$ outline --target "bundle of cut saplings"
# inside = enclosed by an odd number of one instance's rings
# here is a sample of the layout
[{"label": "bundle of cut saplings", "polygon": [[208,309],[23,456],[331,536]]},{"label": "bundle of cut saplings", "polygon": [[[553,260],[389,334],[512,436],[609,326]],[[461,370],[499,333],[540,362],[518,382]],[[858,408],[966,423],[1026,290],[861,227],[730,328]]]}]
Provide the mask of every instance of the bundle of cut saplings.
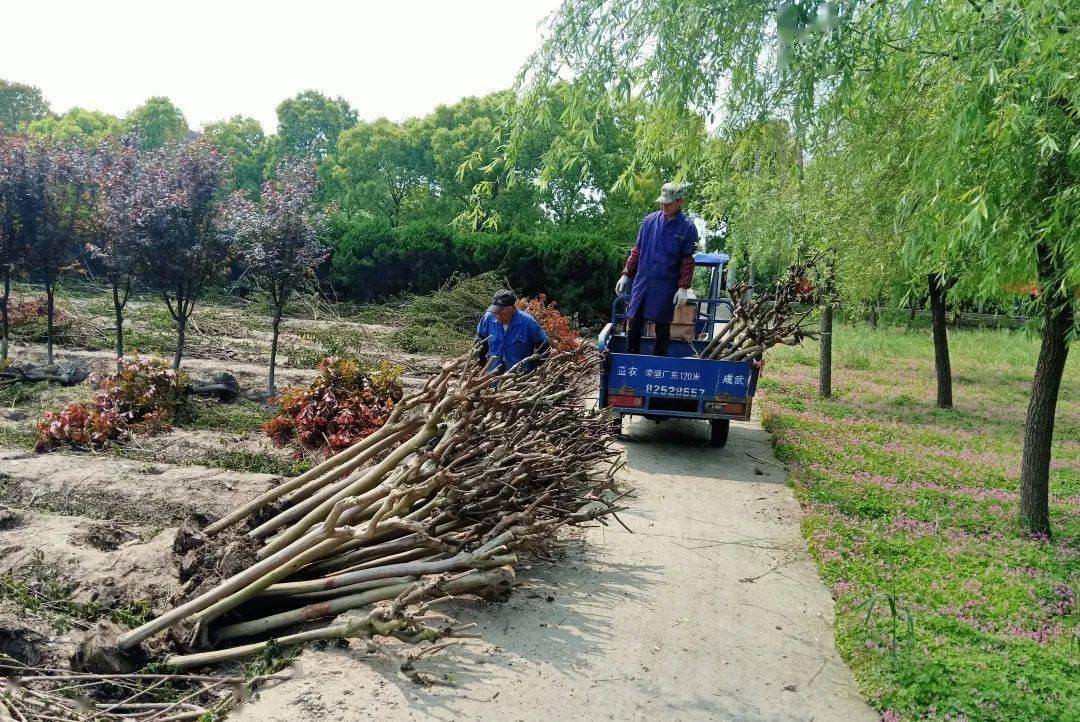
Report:
[{"label": "bundle of cut saplings", "polygon": [[187,648],[167,658],[166,665],[178,670],[241,659],[273,646],[287,646],[315,640],[391,638],[441,648],[463,632],[432,605],[449,598],[503,593],[511,587],[519,554],[547,549],[563,526],[604,519],[621,510],[614,480],[618,451],[611,446],[610,423],[602,413],[587,410],[585,398],[597,375],[597,357],[582,365],[579,351],[552,354],[529,373],[494,374],[472,353],[449,362],[419,391],[400,400],[381,429],[309,471],[270,490],[203,529],[209,550],[219,540],[243,536],[257,548],[249,565],[193,594],[169,611],[120,637],[118,646],[128,649],[168,629]]},{"label": "bundle of cut saplings", "polygon": [[747,285],[743,284],[734,285],[729,291],[733,306],[732,318],[710,342],[702,354],[704,358],[738,361],[759,358],[764,351],[776,345],[797,345],[805,338],[814,338],[815,334],[804,325],[814,306],[807,306],[814,298],[814,286],[808,278],[816,263],[812,260],[792,264],[784,275],[770,288],[761,294],[746,298]]}]

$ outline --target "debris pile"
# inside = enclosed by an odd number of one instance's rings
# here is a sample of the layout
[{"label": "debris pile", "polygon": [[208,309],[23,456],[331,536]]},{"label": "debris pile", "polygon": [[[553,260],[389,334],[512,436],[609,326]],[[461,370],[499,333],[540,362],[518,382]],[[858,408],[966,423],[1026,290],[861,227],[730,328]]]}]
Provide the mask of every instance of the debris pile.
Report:
[{"label": "debris pile", "polygon": [[815,308],[811,303],[815,290],[808,277],[814,262],[808,261],[791,265],[786,273],[766,292],[744,301],[746,284],[738,284],[729,290],[734,307],[730,321],[716,337],[710,341],[702,354],[703,358],[737,361],[758,358],[766,350],[776,345],[797,345],[804,339],[816,337],[803,323]]},{"label": "debris pile", "polygon": [[[168,629],[188,650],[165,660],[172,669],[186,669],[248,657],[268,648],[316,640],[385,637],[429,645],[417,653],[434,652],[463,631],[431,608],[438,601],[463,595],[500,595],[509,590],[519,552],[544,550],[563,526],[615,517],[621,509],[614,479],[618,450],[613,447],[609,419],[601,412],[587,411],[585,399],[598,372],[599,356],[577,350],[551,354],[531,372],[496,375],[471,353],[449,362],[420,390],[396,402],[383,427],[300,476],[284,482],[203,529],[208,555],[216,543],[244,534],[258,543],[253,562],[216,583],[204,586],[169,611],[120,637],[119,647],[130,649]],[[328,623],[347,610],[360,610],[335,624]]]}]

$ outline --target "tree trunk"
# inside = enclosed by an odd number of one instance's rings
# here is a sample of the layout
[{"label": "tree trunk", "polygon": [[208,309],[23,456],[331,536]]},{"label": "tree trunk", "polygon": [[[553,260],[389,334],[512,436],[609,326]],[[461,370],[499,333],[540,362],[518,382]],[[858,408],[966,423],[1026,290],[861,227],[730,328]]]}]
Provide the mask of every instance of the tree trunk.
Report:
[{"label": "tree trunk", "polygon": [[1069,349],[1068,335],[1074,323],[1074,308],[1072,299],[1066,299],[1055,309],[1049,297],[1044,312],[1044,324],[1041,348],[1035,370],[1024,430],[1020,482],[1020,512],[1023,523],[1034,533],[1051,534],[1048,505],[1049,491],[1049,468],[1057,399]]},{"label": "tree trunk", "polygon": [[4,275],[3,294],[0,298],[0,361],[7,360],[9,351],[9,308],[8,304],[10,296],[10,272],[5,268]]},{"label": "tree trunk", "polygon": [[47,355],[47,363],[51,365],[54,357],[53,352],[53,333],[54,311],[54,288],[52,282],[46,282],[45,287],[47,302]]},{"label": "tree trunk", "polygon": [[907,325],[908,330],[913,328],[916,315],[916,306],[913,299],[911,305],[909,309],[909,313]]},{"label": "tree trunk", "polygon": [[937,382],[937,407],[945,409],[953,408],[951,367],[948,346],[946,308],[946,296],[947,290],[944,280],[940,274],[929,274],[928,279],[929,293],[932,316],[932,326],[935,355],[935,363]]},{"label": "tree trunk", "polygon": [[173,370],[179,372],[182,356],[186,333],[186,327],[189,311],[185,306],[183,301],[177,300],[177,307],[176,321],[177,327],[177,345],[172,366]]},{"label": "tree trunk", "polygon": [[275,313],[272,325],[272,340],[270,354],[270,361],[268,381],[268,395],[272,397],[276,394],[275,379],[276,359],[280,324],[283,312],[283,308],[275,308]]},{"label": "tree trunk", "polygon": [[819,393],[822,398],[831,398],[832,368],[832,306],[828,303],[822,308],[820,327],[820,352],[819,375]]},{"label": "tree trunk", "polygon": [[123,314],[124,302],[121,302],[118,282],[114,281],[112,285],[115,317],[116,353],[116,367],[119,372],[124,354],[123,331]]}]

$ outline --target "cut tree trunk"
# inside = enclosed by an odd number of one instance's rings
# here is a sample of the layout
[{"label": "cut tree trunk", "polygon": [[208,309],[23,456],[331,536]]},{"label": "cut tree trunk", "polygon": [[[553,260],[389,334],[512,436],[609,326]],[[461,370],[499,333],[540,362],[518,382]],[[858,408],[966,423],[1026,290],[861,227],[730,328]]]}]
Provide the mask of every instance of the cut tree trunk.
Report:
[{"label": "cut tree trunk", "polygon": [[951,367],[948,346],[946,308],[946,300],[947,286],[941,274],[928,274],[929,293],[932,316],[932,327],[935,355],[935,364],[937,383],[937,407],[945,409],[953,408]]},{"label": "cut tree trunk", "polygon": [[268,382],[268,394],[271,398],[276,394],[275,377],[277,350],[278,346],[279,332],[283,309],[277,307],[272,324],[272,336]]},{"label": "cut tree trunk", "polygon": [[5,271],[4,276],[4,285],[3,294],[0,298],[0,360],[5,360],[8,358],[9,346],[9,308],[8,304],[10,296],[10,274]]},{"label": "cut tree trunk", "polygon": [[173,361],[172,367],[174,371],[179,371],[182,358],[186,334],[186,327],[188,319],[188,311],[184,310],[183,301],[178,301],[177,306],[176,325],[177,323],[177,346]]},{"label": "cut tree trunk", "polygon": [[1057,399],[1069,349],[1068,335],[1074,324],[1074,308],[1072,299],[1065,299],[1057,308],[1047,299],[1041,348],[1034,375],[1024,431],[1020,483],[1021,518],[1031,531],[1049,536],[1051,532],[1048,507],[1049,491],[1049,470]]},{"label": "cut tree trunk", "polygon": [[114,282],[112,287],[114,304],[115,320],[116,350],[116,366],[118,371],[120,370],[122,361],[124,354],[123,329],[123,314],[124,302],[121,301],[118,284]]},{"label": "cut tree trunk", "polygon": [[54,299],[55,293],[52,283],[46,283],[45,287],[47,303],[47,337],[46,341],[47,349],[47,363],[52,364],[54,359],[53,348]]},{"label": "cut tree trunk", "polygon": [[819,375],[819,393],[822,398],[831,398],[832,376],[832,305],[826,304],[822,309],[820,328],[820,352]]}]

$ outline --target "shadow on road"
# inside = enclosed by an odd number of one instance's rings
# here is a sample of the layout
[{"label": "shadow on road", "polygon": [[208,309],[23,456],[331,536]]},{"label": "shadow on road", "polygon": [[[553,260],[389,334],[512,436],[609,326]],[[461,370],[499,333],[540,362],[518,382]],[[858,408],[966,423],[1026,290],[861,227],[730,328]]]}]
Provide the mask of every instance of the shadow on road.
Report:
[{"label": "shadow on road", "polygon": [[723,448],[709,447],[709,425],[702,421],[672,420],[659,423],[641,418],[635,418],[625,423],[623,440],[628,471],[652,474],[675,474],[706,479],[785,484],[786,474],[782,466],[772,456],[770,435],[761,426],[732,422],[727,443]]},{"label": "shadow on road", "polygon": [[[415,664],[423,674],[449,682],[453,687],[438,685],[425,688],[403,678],[389,660],[373,658],[358,647],[334,651],[338,654],[357,656],[412,699],[410,707],[434,719],[461,719],[460,700],[495,703],[503,682],[527,668],[531,676],[561,675],[573,679],[590,679],[589,670],[600,649],[611,643],[614,628],[611,609],[628,603],[641,606],[644,614],[649,610],[650,589],[662,581],[662,567],[618,562],[600,549],[574,546],[562,551],[556,561],[535,563],[519,568],[518,585],[507,602],[456,602],[443,609],[461,624],[474,623],[485,644],[463,644]],[[619,670],[609,670],[616,677]]]}]

